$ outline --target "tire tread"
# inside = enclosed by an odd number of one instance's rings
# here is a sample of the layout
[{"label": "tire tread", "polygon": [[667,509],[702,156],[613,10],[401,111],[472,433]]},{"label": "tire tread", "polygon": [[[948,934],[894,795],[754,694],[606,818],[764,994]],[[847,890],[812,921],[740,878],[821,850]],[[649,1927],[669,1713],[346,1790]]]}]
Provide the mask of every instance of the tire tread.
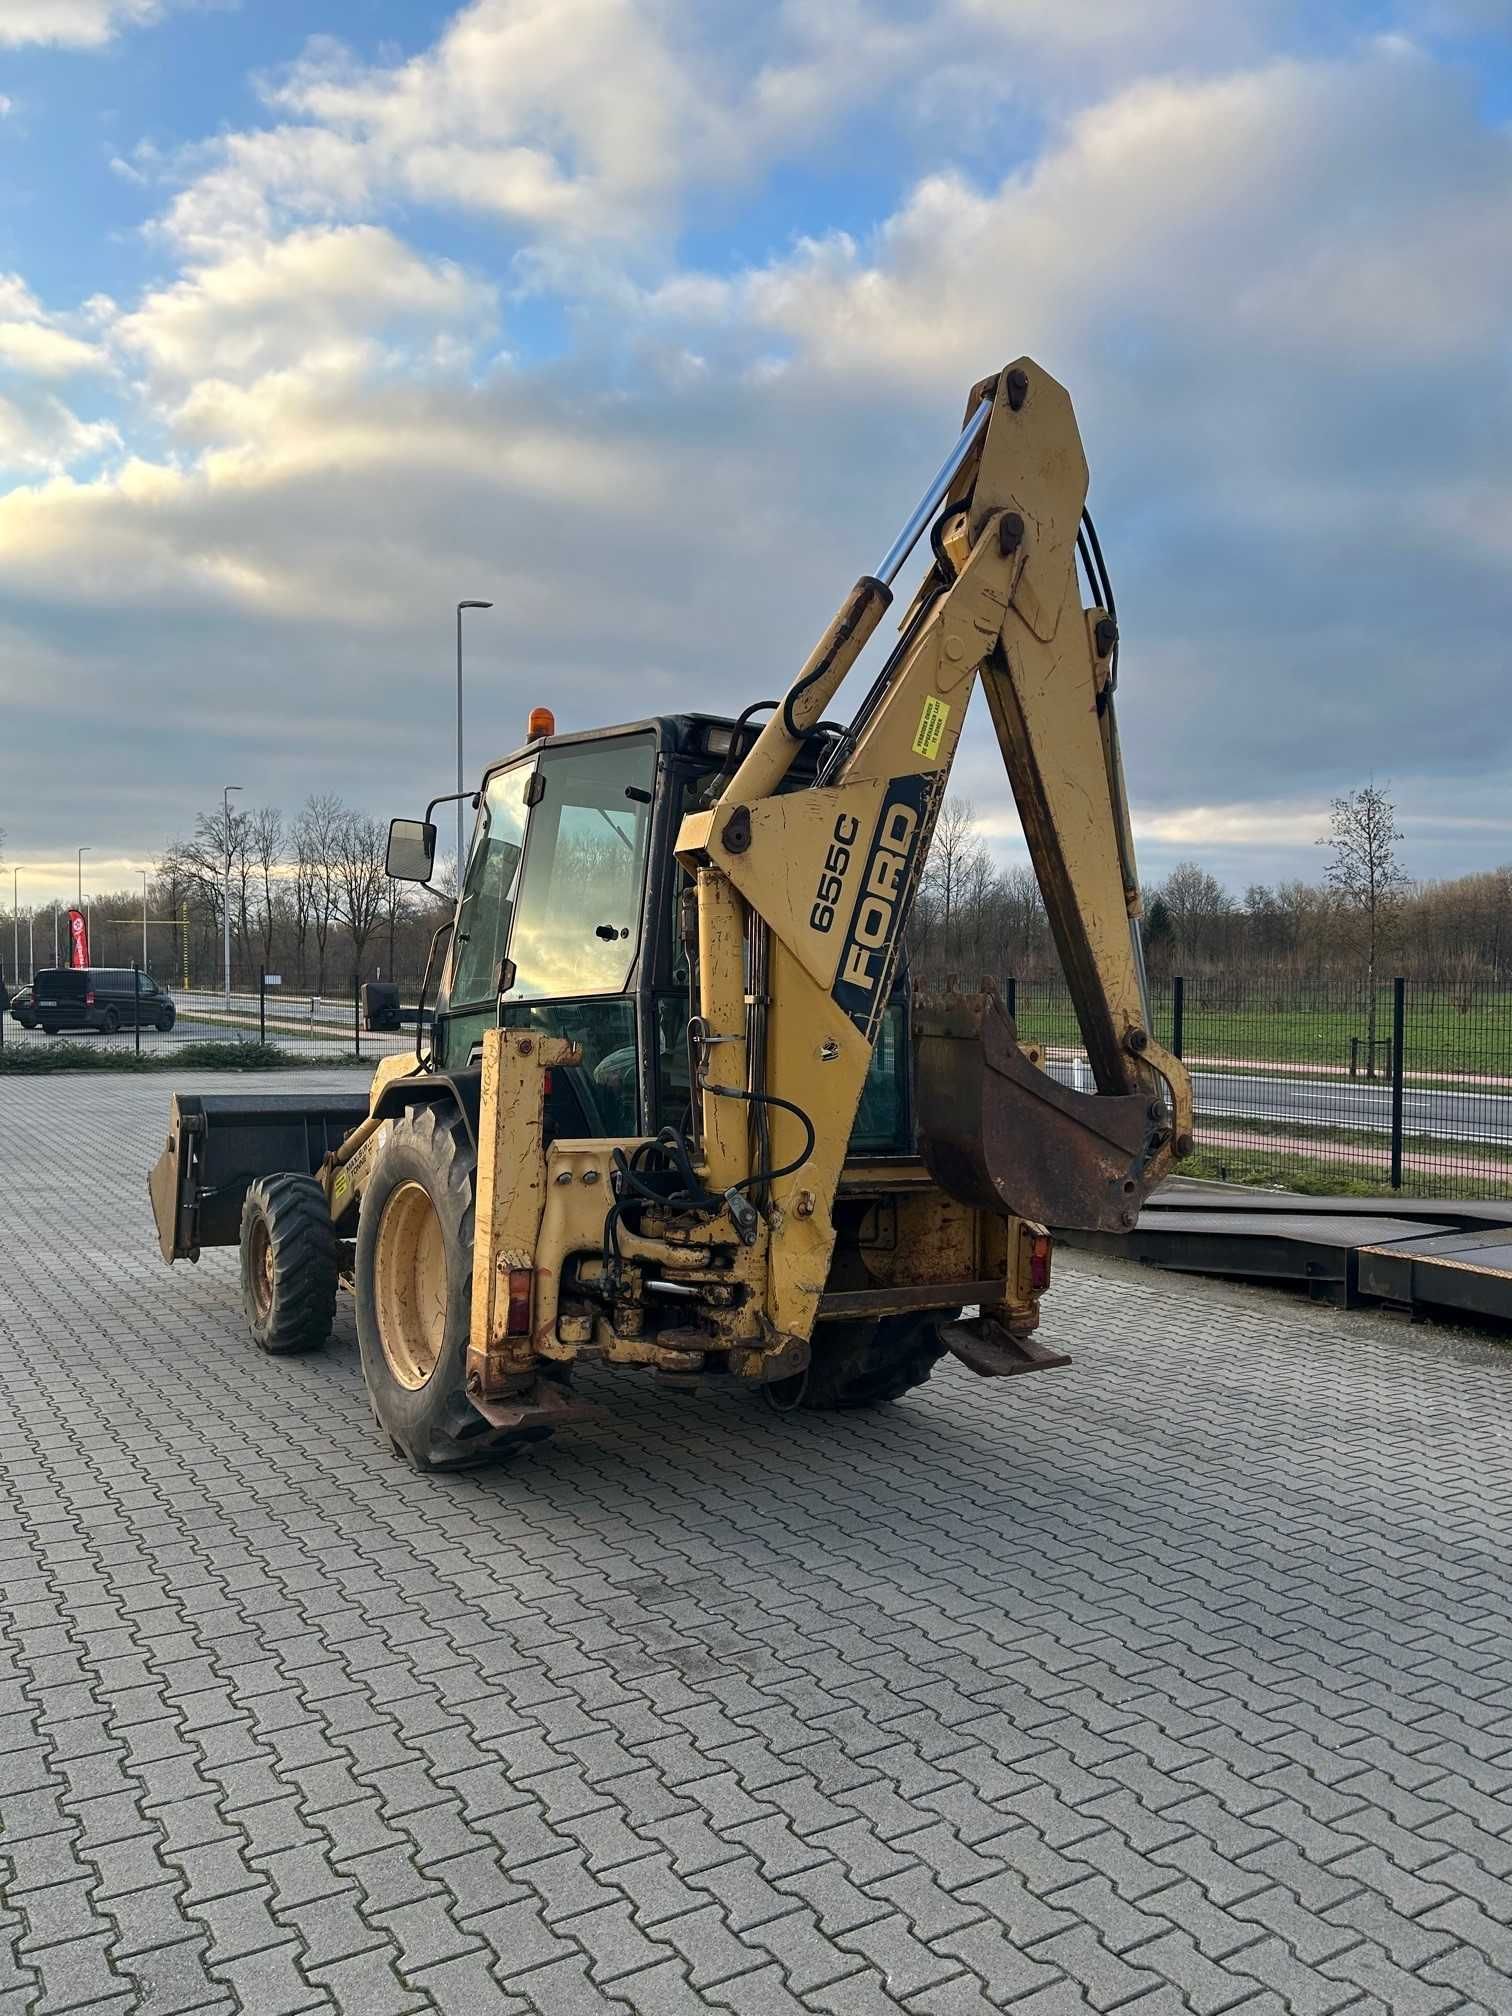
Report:
[{"label": "tire tread", "polygon": [[[365,1335],[371,1324],[363,1285],[359,1282],[358,1305],[359,1335],[371,1405],[382,1436],[417,1472],[428,1473],[458,1471],[494,1460],[524,1442],[543,1439],[550,1430],[502,1431],[493,1429],[466,1397],[459,1375],[453,1384],[437,1392],[408,1420],[386,1407],[374,1380],[385,1385],[389,1377],[378,1337]],[[449,1193],[456,1208],[454,1243],[470,1256],[473,1247],[476,1156],[461,1113],[432,1101],[408,1108],[390,1136],[389,1149],[404,1143],[423,1156],[439,1191]],[[366,1243],[359,1223],[359,1264]]]},{"label": "tire tread", "polygon": [[[327,1342],[333,1326],[339,1279],[339,1246],[324,1192],[312,1176],[285,1172],[255,1180],[249,1187],[242,1217],[243,1294],[249,1325],[260,1348],[276,1356],[317,1348]],[[248,1273],[248,1242],[252,1224],[259,1215],[267,1221],[273,1248],[275,1283],[271,1317],[265,1325],[257,1310]]]},{"label": "tire tread", "polygon": [[817,1329],[800,1405],[813,1411],[849,1411],[887,1405],[927,1382],[945,1349],[937,1333],[942,1311],[923,1315],[886,1317],[874,1323],[824,1325]]}]

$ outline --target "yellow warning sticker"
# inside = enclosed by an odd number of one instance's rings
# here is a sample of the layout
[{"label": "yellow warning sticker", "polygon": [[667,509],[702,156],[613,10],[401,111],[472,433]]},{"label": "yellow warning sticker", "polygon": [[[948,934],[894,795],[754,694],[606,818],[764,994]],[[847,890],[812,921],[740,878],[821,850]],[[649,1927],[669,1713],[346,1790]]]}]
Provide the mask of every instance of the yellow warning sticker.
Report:
[{"label": "yellow warning sticker", "polygon": [[912,745],[913,752],[929,761],[935,759],[938,755],[950,712],[949,704],[930,694],[925,700],[917,732]]}]

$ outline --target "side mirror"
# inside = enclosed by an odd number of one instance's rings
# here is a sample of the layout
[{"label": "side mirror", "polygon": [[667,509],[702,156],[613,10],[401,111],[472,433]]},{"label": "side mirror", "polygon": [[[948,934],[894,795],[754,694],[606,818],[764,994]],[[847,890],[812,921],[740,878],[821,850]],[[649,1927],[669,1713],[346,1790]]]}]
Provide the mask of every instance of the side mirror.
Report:
[{"label": "side mirror", "polygon": [[437,836],[436,826],[426,821],[396,818],[390,822],[385,865],[386,874],[392,879],[423,884],[429,882],[434,866]]}]

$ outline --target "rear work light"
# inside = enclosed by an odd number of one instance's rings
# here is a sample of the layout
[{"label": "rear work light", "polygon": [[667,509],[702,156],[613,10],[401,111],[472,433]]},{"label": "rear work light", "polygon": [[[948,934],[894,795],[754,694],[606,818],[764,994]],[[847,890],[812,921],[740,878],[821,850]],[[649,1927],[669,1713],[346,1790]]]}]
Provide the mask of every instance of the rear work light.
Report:
[{"label": "rear work light", "polygon": [[533,1280],[533,1269],[509,1269],[506,1326],[506,1334],[512,1336],[528,1335],[530,1330]]}]

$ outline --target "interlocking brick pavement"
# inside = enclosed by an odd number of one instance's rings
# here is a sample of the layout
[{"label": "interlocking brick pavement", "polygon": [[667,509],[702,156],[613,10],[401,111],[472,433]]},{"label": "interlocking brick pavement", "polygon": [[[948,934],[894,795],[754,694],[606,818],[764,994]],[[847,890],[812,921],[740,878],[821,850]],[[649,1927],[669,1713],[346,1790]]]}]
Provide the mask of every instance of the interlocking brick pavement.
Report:
[{"label": "interlocking brick pavement", "polygon": [[263,1359],[244,1335],[233,1255],[166,1272],[155,1253],[143,1183],[167,1109],[161,1081],[1,1080],[0,1295],[0,2012],[498,2012],[876,2016],[1131,2011],[1143,2016],[1512,2011],[1512,1647],[1509,1643],[1512,1363],[1489,1346],[1062,1255],[1046,1331],[1077,1358],[1066,1374],[988,1386],[948,1363],[927,1389],[877,1417],[780,1417],[752,1396],[682,1397],[623,1376],[590,1382],[618,1413],[489,1472],[416,1479],[376,1442],[345,1305],[332,1347],[300,1361]]}]

